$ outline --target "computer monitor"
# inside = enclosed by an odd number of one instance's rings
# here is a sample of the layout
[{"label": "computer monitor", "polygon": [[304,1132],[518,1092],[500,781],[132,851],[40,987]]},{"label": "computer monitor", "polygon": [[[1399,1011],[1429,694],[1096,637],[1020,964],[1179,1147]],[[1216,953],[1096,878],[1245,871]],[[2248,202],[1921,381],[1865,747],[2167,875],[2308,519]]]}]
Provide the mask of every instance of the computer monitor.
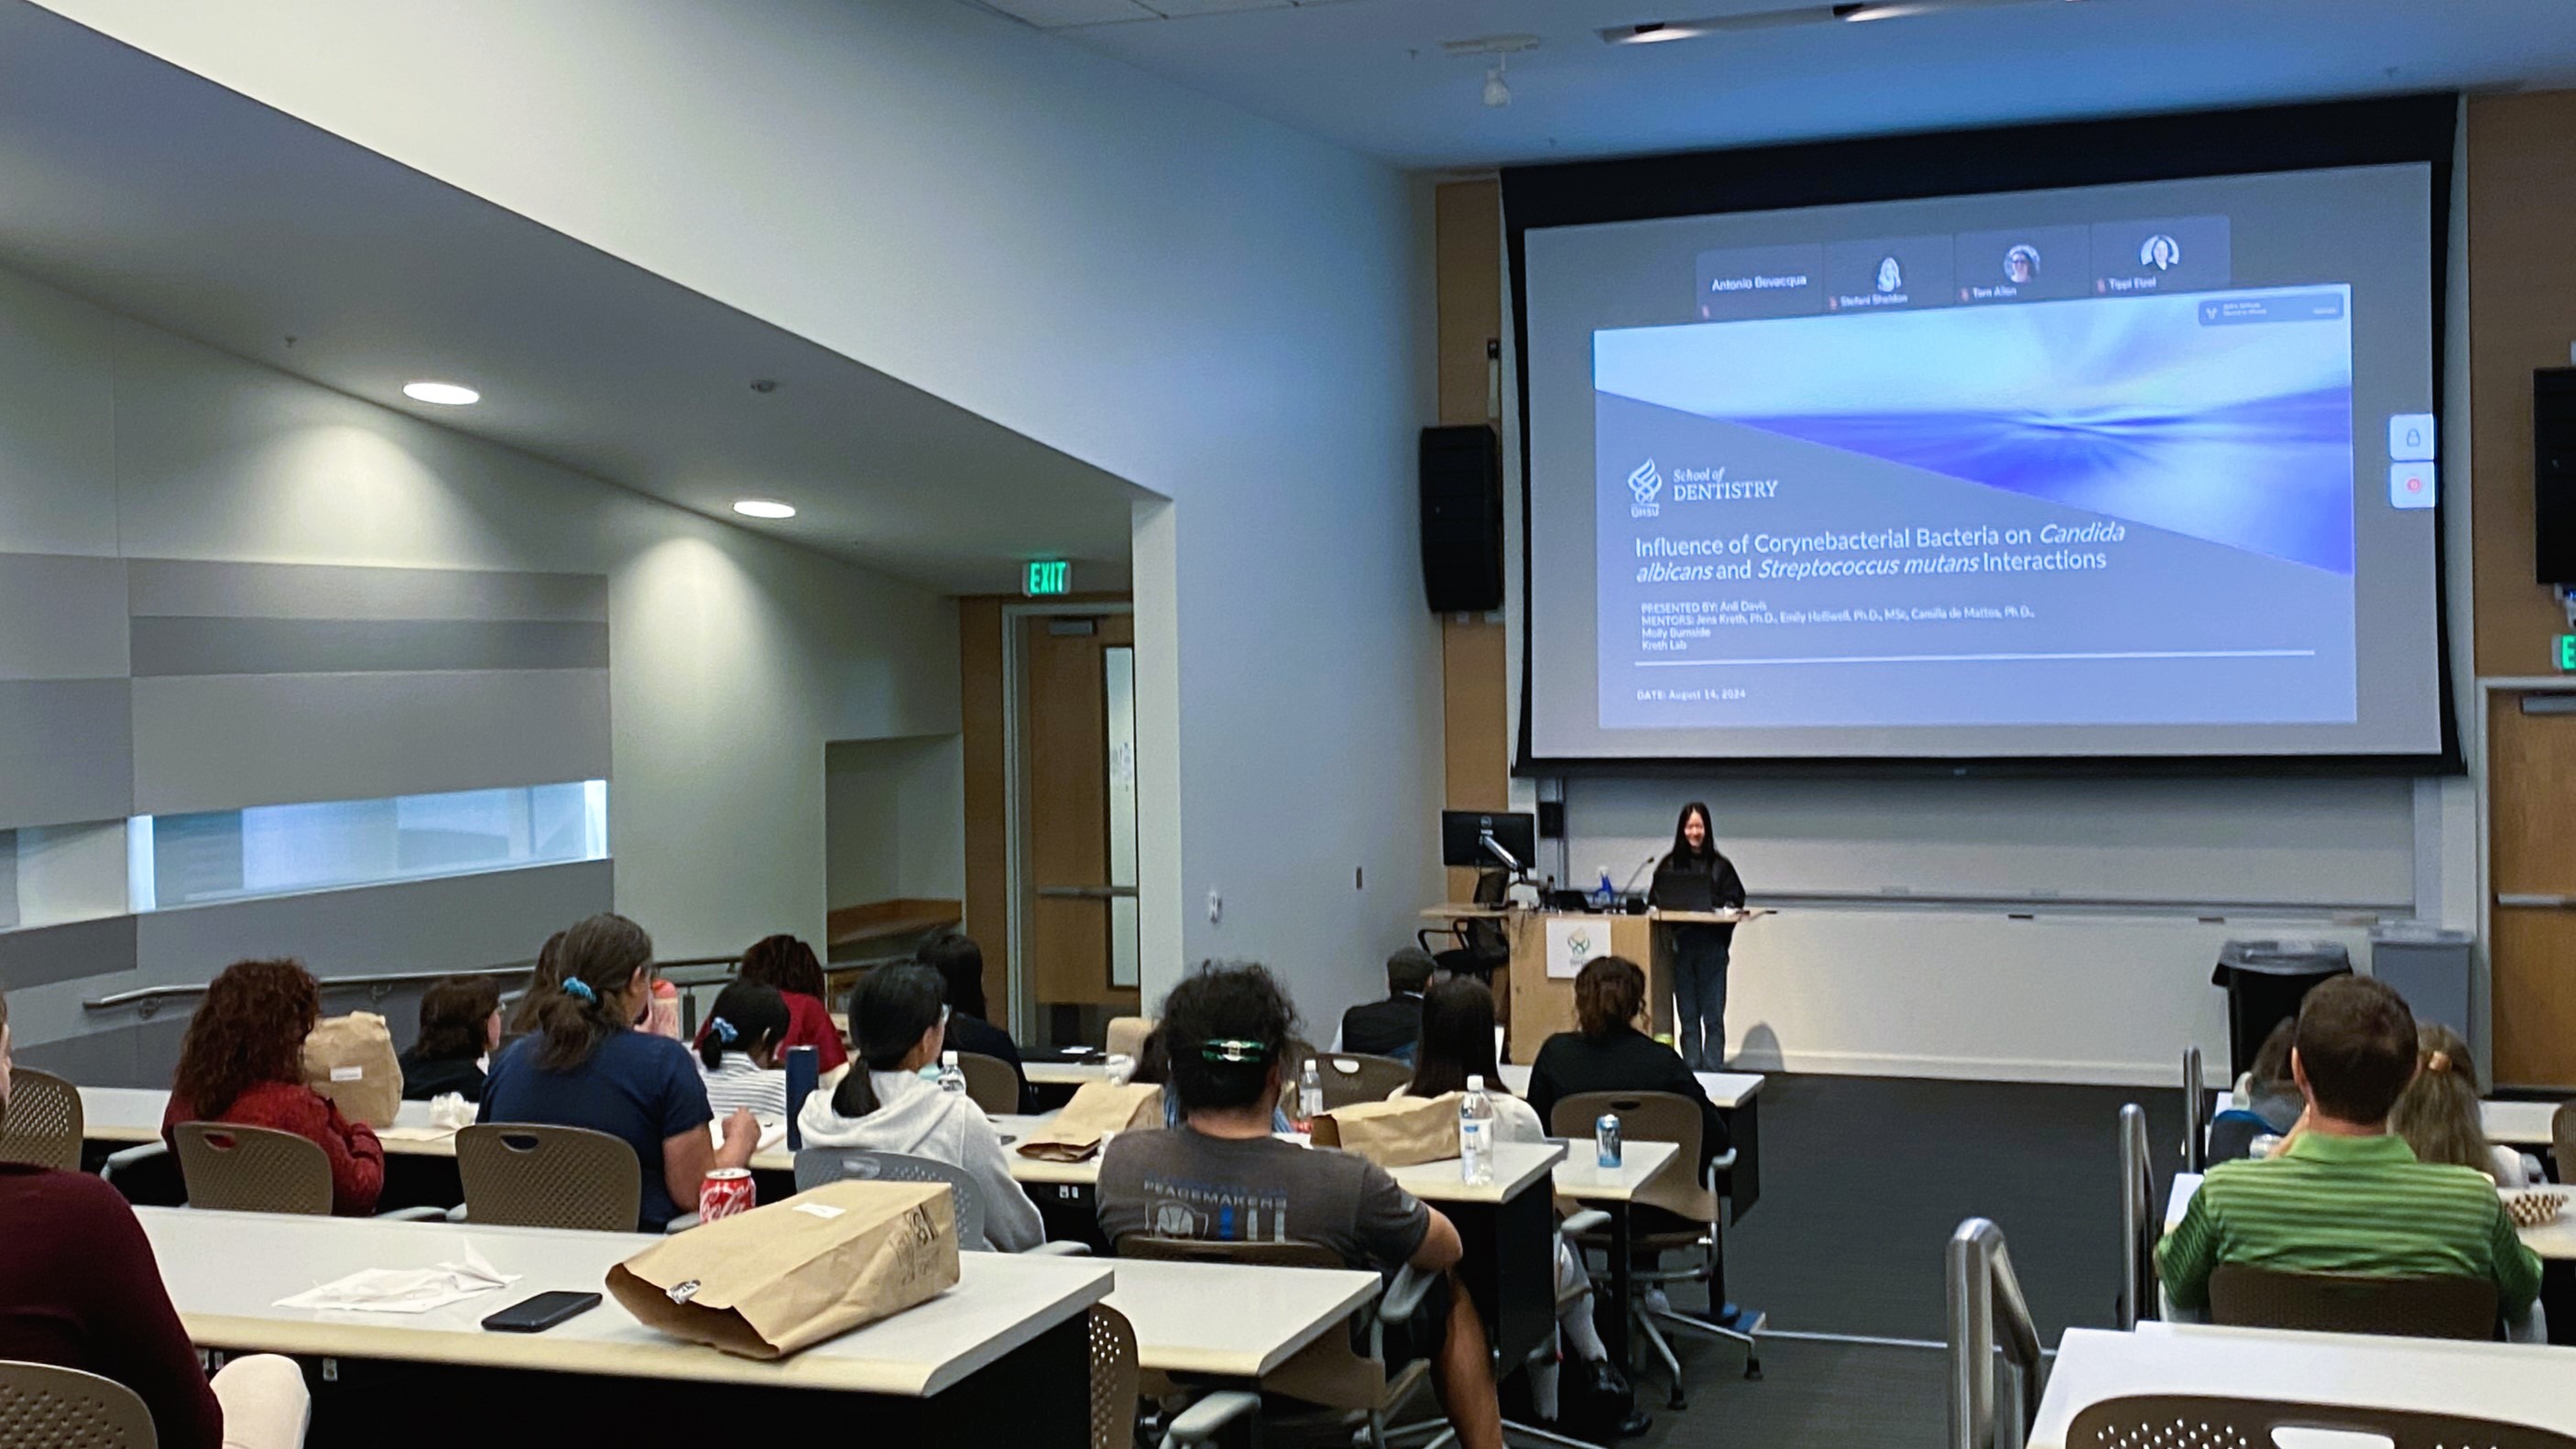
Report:
[{"label": "computer monitor", "polygon": [[1525,813],[1443,810],[1441,820],[1442,858],[1446,866],[1473,868],[1501,867],[1504,863],[1482,847],[1482,836],[1490,831],[1496,843],[1511,856],[1523,872],[1535,868],[1536,844],[1535,816]]}]

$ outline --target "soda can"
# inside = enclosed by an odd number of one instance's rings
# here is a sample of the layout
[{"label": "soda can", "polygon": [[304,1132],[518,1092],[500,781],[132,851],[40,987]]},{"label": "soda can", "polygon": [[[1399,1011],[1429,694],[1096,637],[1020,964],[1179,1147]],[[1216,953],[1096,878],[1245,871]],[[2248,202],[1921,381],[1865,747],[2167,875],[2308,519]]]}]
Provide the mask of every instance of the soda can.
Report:
[{"label": "soda can", "polygon": [[751,1172],[746,1168],[716,1168],[708,1171],[703,1180],[698,1208],[701,1222],[709,1222],[746,1212],[755,1205],[755,1189]]},{"label": "soda can", "polygon": [[1615,1114],[1605,1113],[1596,1121],[1596,1159],[1598,1168],[1617,1169],[1622,1166],[1623,1152],[1620,1118]]}]

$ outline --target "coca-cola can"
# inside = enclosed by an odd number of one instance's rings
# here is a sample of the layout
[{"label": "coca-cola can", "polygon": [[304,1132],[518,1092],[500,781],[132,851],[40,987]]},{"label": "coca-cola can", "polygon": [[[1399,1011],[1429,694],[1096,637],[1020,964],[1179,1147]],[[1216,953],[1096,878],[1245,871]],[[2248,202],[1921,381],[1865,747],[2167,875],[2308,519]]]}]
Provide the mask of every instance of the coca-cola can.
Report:
[{"label": "coca-cola can", "polygon": [[707,1171],[702,1184],[698,1209],[701,1222],[710,1222],[747,1211],[755,1205],[755,1189],[751,1172],[746,1168],[718,1168]]}]

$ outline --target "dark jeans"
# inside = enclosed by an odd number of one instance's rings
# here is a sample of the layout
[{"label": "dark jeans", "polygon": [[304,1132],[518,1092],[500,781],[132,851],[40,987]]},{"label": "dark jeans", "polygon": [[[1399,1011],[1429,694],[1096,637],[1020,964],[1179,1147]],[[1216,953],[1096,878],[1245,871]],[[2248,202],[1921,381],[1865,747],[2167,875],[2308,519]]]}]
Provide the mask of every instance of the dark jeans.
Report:
[{"label": "dark jeans", "polygon": [[1685,926],[1676,930],[1673,942],[1673,963],[1675,978],[1675,1042],[1688,1067],[1695,1071],[1718,1070],[1724,1062],[1726,1040],[1724,1022],[1730,942],[1723,932]]}]

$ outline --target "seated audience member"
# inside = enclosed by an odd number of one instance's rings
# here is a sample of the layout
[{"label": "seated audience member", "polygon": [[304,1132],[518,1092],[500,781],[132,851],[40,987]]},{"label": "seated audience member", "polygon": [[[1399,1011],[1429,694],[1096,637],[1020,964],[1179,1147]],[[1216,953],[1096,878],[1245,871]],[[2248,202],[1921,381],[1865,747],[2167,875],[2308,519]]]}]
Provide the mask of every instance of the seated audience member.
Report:
[{"label": "seated audience member", "polygon": [[785,1038],[790,1026],[790,1010],[780,992],[768,986],[735,981],[720,993],[700,1037],[699,1058],[710,1110],[721,1115],[740,1107],[770,1122],[783,1122],[786,1114],[786,1082],[782,1062]]},{"label": "seated audience member", "polygon": [[2520,1241],[2488,1177],[2471,1167],[2420,1161],[2404,1139],[2388,1133],[2388,1118],[2418,1066],[2417,1031],[2410,1012],[2398,994],[2373,977],[2345,976],[2323,981],[2306,995],[2294,1028],[2290,1068],[2307,1104],[2281,1155],[2271,1160],[2214,1163],[2178,1226],[2160,1242],[2156,1256],[2166,1292],[2181,1311],[2206,1311],[2210,1273],[2220,1264],[2247,1264],[2287,1271],[2484,1278],[2496,1283],[2501,1311],[2509,1322],[2527,1318],[2540,1287],[2540,1262]]},{"label": "seated audience member", "polygon": [[806,1146],[853,1148],[929,1158],[962,1169],[975,1179],[985,1203],[984,1245],[999,1252],[1026,1252],[1045,1241],[1039,1210],[1012,1176],[999,1134],[969,1095],[944,1091],[934,1076],[943,1049],[946,985],[937,971],[916,963],[899,963],[874,969],[852,993],[849,1014],[860,1060],[832,1092],[809,1095],[799,1122]]},{"label": "seated audience member", "polygon": [[2253,1141],[2259,1136],[2287,1134],[2305,1107],[2290,1073],[2289,1058],[2295,1019],[2283,1019],[2262,1043],[2249,1071],[2240,1078],[2227,1106],[2214,1115],[2208,1129],[2208,1161],[2235,1160],[2249,1155]]},{"label": "seated audience member", "polygon": [[[1465,1090],[1469,1077],[1480,1077],[1494,1108],[1495,1141],[1540,1144],[1548,1135],[1534,1108],[1512,1095],[1502,1081],[1494,1049],[1494,1003],[1490,988],[1474,978],[1455,978],[1430,986],[1423,998],[1414,1078],[1397,1096],[1435,1097]],[[1562,1342],[1572,1347],[1595,1396],[1633,1403],[1633,1387],[1612,1363],[1595,1324],[1593,1290],[1580,1254],[1560,1238],[1552,1240],[1558,1327]],[[1634,1411],[1619,1432],[1635,1435],[1651,1425],[1650,1417]],[[1552,1418],[1553,1383],[1546,1383],[1540,1407],[1544,1416]]]},{"label": "seated audience member", "polygon": [[[150,1243],[121,1193],[98,1177],[0,1161],[0,1236],[10,1248],[0,1255],[0,1361],[42,1363],[108,1378],[134,1391],[150,1413],[157,1443],[167,1449],[292,1449],[303,1442],[310,1400],[297,1365],[273,1354],[234,1358],[209,1383],[159,1275]],[[12,1065],[6,998],[0,996],[0,1120],[6,1120]]]},{"label": "seated audience member", "polygon": [[[1728,1131],[1705,1091],[1676,1050],[1649,1037],[1637,1027],[1646,1012],[1645,975],[1637,964],[1616,956],[1596,958],[1582,968],[1574,984],[1578,1031],[1556,1034],[1543,1043],[1531,1069],[1530,1102],[1544,1124],[1552,1121],[1555,1104],[1566,1096],[1597,1092],[1660,1092],[1679,1096],[1698,1105],[1702,1120],[1699,1171],[1704,1177],[1709,1161],[1729,1147]],[[1639,1231],[1664,1230],[1668,1223],[1649,1230],[1643,1221],[1660,1210],[1641,1207]]]},{"label": "seated audience member", "polygon": [[1463,1255],[1458,1232],[1446,1217],[1400,1188],[1385,1170],[1356,1155],[1302,1148],[1271,1135],[1295,1022],[1294,1008],[1276,978],[1257,964],[1210,964],[1172,989],[1160,1015],[1175,1092],[1186,1116],[1180,1129],[1118,1134],[1102,1156],[1096,1211],[1111,1243],[1145,1235],[1238,1241],[1285,1239],[1321,1245],[1351,1264],[1391,1272],[1405,1266],[1438,1275],[1410,1324],[1388,1326],[1384,1349],[1390,1365],[1428,1358],[1439,1401],[1465,1449],[1500,1449],[1503,1442],[1493,1371],[1482,1321],[1450,1271]]},{"label": "seated audience member", "polygon": [[2484,1132],[2479,1086],[2467,1043],[2449,1026],[2427,1025],[2418,1028],[2419,1068],[2391,1112],[2389,1130],[2405,1141],[2419,1162],[2453,1164],[2477,1169],[2501,1187],[2523,1188],[2532,1182],[2521,1154],[2511,1147],[2492,1143]]},{"label": "seated audience member", "polygon": [[451,977],[433,984],[421,997],[419,1035],[413,1047],[400,1057],[405,1099],[425,1101],[452,1092],[471,1102],[479,1102],[485,1083],[490,1055],[498,1048],[503,1024],[497,983],[491,977]]},{"label": "seated audience member", "polygon": [[294,960],[236,962],[212,981],[186,1030],[164,1117],[163,1138],[175,1144],[174,1127],[189,1120],[269,1128],[300,1135],[321,1145],[329,1162],[335,1215],[364,1216],[374,1213],[383,1185],[384,1152],[376,1133],[364,1123],[348,1123],[335,1105],[304,1082],[303,1043],[321,1017],[319,989],[313,977]]},{"label": "seated audience member", "polygon": [[1421,1028],[1425,992],[1435,969],[1431,955],[1417,947],[1406,947],[1392,954],[1385,963],[1389,994],[1385,999],[1352,1007],[1344,1012],[1333,1050],[1384,1056],[1411,1063]]},{"label": "seated audience member", "polygon": [[1040,1108],[1026,1075],[1020,1051],[1010,1034],[990,1020],[984,983],[985,959],[978,944],[961,933],[949,933],[925,943],[918,954],[921,962],[938,972],[944,982],[950,1015],[946,1033],[946,1049],[996,1058],[1010,1064],[1018,1084],[1018,1113],[1035,1114]]},{"label": "seated audience member", "polygon": [[623,917],[603,912],[568,929],[560,949],[561,980],[539,1009],[537,1034],[515,1043],[494,1062],[480,1108],[481,1122],[546,1124],[587,1128],[621,1138],[634,1147],[642,1173],[639,1229],[659,1233],[670,1220],[695,1209],[705,1173],[716,1167],[747,1167],[760,1133],[751,1113],[737,1109],[724,1122],[720,1147],[707,1128],[713,1116],[696,1063],[680,1042],[632,1029],[652,992],[652,942],[640,927]]},{"label": "seated audience member", "polygon": [[[1161,1100],[1165,1127],[1171,1129],[1181,1126],[1183,1116],[1178,1097],[1171,1089],[1167,1043],[1159,1025],[1144,1038],[1136,1065],[1127,1080],[1128,1084],[1146,1084],[1162,1086]],[[1274,1134],[1287,1134],[1296,1131],[1285,1110],[1284,1102],[1273,1110],[1273,1130]]]},{"label": "seated audience member", "polygon": [[[767,986],[780,993],[790,1017],[790,1026],[780,1047],[781,1059],[788,1048],[811,1045],[816,1048],[818,1071],[823,1074],[833,1073],[849,1060],[841,1030],[833,1023],[825,998],[827,985],[821,964],[810,946],[792,935],[777,934],[759,940],[743,954],[735,979],[740,983]],[[703,1046],[706,1031],[702,1027],[699,1044]]]},{"label": "seated audience member", "polygon": [[537,1031],[537,1016],[545,998],[560,988],[562,972],[560,950],[567,933],[558,930],[546,940],[540,950],[528,984],[508,1022],[506,1035],[514,1039]]}]

